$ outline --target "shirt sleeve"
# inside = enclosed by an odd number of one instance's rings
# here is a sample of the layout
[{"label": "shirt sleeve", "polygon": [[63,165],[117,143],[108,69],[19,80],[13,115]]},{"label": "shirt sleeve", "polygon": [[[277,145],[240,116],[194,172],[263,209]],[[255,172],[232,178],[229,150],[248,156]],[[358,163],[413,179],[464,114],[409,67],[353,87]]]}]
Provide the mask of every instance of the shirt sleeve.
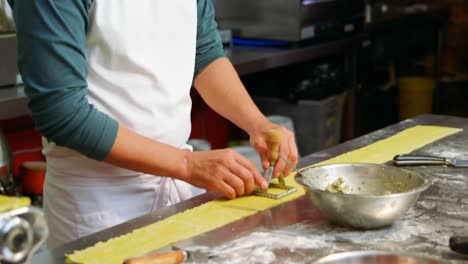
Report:
[{"label": "shirt sleeve", "polygon": [[207,66],[215,60],[221,57],[225,57],[221,39],[217,30],[217,24],[215,21],[215,13],[213,5],[211,0],[198,0],[197,4],[198,14],[197,36],[196,47],[196,54],[195,69],[194,80],[200,72],[204,70]]},{"label": "shirt sleeve", "polygon": [[87,93],[86,32],[88,25],[91,0],[25,0],[8,0],[13,9],[17,32],[18,50],[18,67],[25,86],[25,92],[29,99],[29,107],[36,127],[45,138],[59,145],[73,149],[93,159],[102,160],[108,155],[114,143],[118,128],[118,122],[95,108],[88,101],[86,97]]}]

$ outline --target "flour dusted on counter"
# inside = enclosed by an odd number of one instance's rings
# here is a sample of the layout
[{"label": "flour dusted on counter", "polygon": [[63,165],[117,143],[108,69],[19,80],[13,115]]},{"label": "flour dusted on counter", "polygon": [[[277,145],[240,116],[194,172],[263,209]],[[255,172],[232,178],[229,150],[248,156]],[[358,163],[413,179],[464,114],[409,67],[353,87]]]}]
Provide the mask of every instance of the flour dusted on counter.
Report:
[{"label": "flour dusted on counter", "polygon": [[[211,259],[207,264],[237,264],[254,263],[259,264],[282,263],[305,263],[315,261],[320,254],[311,254],[311,250],[319,248],[323,249],[330,246],[327,242],[316,240],[315,237],[309,237],[298,234],[307,227],[304,225],[298,224],[287,228],[270,231],[262,231],[254,232],[248,235],[232,241],[228,242],[216,247],[192,247],[187,250],[199,251],[214,255],[219,257]],[[304,254],[300,254],[300,259],[296,254],[299,252],[304,252]],[[326,250],[327,254],[331,251]],[[195,264],[197,262],[189,262]]]}]

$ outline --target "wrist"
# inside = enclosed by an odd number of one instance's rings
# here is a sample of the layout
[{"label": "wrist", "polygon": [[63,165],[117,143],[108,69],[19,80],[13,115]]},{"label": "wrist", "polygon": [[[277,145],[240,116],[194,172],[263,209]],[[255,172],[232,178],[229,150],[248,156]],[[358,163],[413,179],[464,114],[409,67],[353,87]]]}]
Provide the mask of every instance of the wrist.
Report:
[{"label": "wrist", "polygon": [[256,134],[261,133],[266,129],[269,127],[270,122],[266,117],[262,115],[261,117],[255,119],[246,126],[245,132],[251,137],[255,135]]},{"label": "wrist", "polygon": [[184,150],[180,150],[180,161],[177,167],[178,167],[176,172],[175,174],[177,179],[188,182],[190,178],[190,162],[193,153],[190,151]]}]

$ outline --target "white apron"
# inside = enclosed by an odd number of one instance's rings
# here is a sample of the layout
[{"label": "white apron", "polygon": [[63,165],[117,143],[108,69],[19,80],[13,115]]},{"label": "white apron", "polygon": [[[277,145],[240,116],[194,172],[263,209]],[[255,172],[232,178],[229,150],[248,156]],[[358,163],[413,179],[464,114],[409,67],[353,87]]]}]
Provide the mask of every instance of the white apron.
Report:
[{"label": "white apron", "polygon": [[[118,120],[120,124],[142,135],[179,148],[191,150],[186,143],[190,134],[191,124],[190,120],[191,100],[189,95],[194,71],[197,23],[197,0],[118,0],[95,0],[90,12],[90,28],[87,36],[88,88],[88,99],[95,107]],[[191,197],[189,184],[166,177],[159,177],[135,172],[92,160],[70,149],[58,146],[43,139],[44,153],[47,158],[47,173],[44,189],[44,210],[50,230],[48,246],[53,248],[65,243],[134,218]]]}]

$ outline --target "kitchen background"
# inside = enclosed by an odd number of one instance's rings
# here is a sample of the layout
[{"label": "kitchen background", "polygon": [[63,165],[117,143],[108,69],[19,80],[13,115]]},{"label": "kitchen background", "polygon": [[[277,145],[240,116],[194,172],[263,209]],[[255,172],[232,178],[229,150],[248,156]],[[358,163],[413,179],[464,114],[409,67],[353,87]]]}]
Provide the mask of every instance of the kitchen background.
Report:
[{"label": "kitchen background", "polygon": [[[464,99],[468,93],[468,1],[460,0],[405,1],[317,0],[290,1],[280,0],[213,0],[226,54],[230,58],[260,109],[273,120],[294,130],[301,155],[306,155],[419,114],[432,113],[462,116],[468,116],[468,106]],[[0,0],[0,178],[2,193],[31,195],[37,205],[41,204],[42,186],[45,160],[41,153],[41,138],[35,129],[27,108],[27,100],[16,67],[16,40],[10,11],[5,0]],[[193,90],[192,134],[191,141],[197,150],[231,147],[257,162],[255,154],[247,144],[247,135],[208,108]]]}]

